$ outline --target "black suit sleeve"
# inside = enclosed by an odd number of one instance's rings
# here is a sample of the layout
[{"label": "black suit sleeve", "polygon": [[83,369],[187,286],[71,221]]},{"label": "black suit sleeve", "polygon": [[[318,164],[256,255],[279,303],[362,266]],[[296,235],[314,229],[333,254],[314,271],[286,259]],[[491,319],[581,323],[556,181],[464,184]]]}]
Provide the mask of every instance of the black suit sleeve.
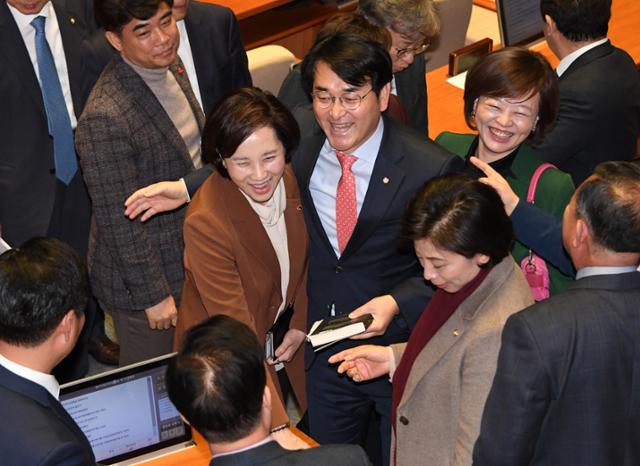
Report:
[{"label": "black suit sleeve", "polygon": [[38,463],[38,466],[88,466],[96,463],[88,463],[82,447],[78,443],[66,442],[58,446],[49,452],[49,453],[42,461]]},{"label": "black suit sleeve", "polygon": [[516,238],[558,269],[565,275],[574,276],[575,272],[570,258],[564,249],[562,239],[562,223],[553,215],[524,201],[520,201],[510,217],[513,224]]},{"label": "black suit sleeve", "polygon": [[545,369],[537,341],[526,321],[518,313],[509,318],[503,330],[502,341],[495,378],[484,409],[479,437],[475,445],[473,459],[473,466],[524,466],[530,464],[541,427],[551,400],[551,384]]},{"label": "black suit sleeve", "polygon": [[589,141],[580,129],[590,128],[593,112],[597,111],[589,103],[582,92],[565,86],[560,94],[560,104],[558,118],[555,124],[540,143],[535,146],[536,154],[542,159],[557,166],[562,165],[567,159],[580,150],[585,143]]},{"label": "black suit sleeve", "polygon": [[209,176],[213,173],[214,169],[211,164],[205,164],[201,168],[192,171],[183,177],[187,188],[188,193],[190,198],[194,198],[193,197],[199,188]]}]

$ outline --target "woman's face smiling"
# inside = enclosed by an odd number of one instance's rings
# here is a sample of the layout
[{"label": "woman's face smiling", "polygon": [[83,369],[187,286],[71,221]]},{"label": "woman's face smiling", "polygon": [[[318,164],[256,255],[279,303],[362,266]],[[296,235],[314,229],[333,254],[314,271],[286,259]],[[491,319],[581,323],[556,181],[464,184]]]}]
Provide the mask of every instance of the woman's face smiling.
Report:
[{"label": "woman's face smiling", "polygon": [[514,98],[480,97],[475,104],[475,123],[479,133],[478,156],[481,160],[490,163],[501,159],[509,154],[525,141],[534,129],[537,122],[540,99],[540,93],[522,96]]},{"label": "woman's face smiling", "polygon": [[241,191],[254,201],[258,203],[266,203],[271,199],[278,184],[283,175],[285,167],[285,149],[272,127],[263,127],[256,130],[240,144],[232,156],[222,160],[231,180],[236,184]]}]

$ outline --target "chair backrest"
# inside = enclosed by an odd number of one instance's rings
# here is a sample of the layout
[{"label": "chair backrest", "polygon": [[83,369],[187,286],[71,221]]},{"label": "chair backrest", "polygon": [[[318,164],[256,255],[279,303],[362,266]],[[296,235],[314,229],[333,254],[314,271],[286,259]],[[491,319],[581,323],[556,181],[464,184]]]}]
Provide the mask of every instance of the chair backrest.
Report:
[{"label": "chair backrest", "polygon": [[437,2],[441,24],[441,30],[439,36],[433,40],[431,45],[426,52],[426,70],[429,71],[440,67],[448,63],[449,53],[464,46],[471,15],[473,0],[442,0]]},{"label": "chair backrest", "polygon": [[289,71],[291,66],[296,60],[294,55],[286,48],[279,45],[267,45],[247,51],[249,70],[253,81],[253,85],[277,95],[283,81]]}]

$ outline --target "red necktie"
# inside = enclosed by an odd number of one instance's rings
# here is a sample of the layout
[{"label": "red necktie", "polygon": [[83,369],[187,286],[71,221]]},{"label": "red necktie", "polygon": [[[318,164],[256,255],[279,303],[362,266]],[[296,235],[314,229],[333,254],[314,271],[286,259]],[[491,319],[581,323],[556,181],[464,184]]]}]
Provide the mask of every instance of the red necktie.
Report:
[{"label": "red necktie", "polygon": [[336,195],[336,223],[339,251],[343,252],[355,227],[357,219],[356,184],[354,175],[351,170],[353,163],[357,160],[357,156],[349,155],[340,151],[335,151],[342,169],[342,175],[338,183]]}]

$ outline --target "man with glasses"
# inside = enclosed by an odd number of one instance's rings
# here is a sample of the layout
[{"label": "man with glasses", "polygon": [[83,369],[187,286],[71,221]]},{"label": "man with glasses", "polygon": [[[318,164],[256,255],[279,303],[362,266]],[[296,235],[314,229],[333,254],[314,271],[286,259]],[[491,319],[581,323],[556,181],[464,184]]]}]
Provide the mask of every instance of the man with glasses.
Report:
[{"label": "man with glasses", "polygon": [[[378,299],[394,301],[405,315],[394,320],[383,336],[372,339],[371,343],[386,345],[406,339],[410,328],[430,295],[411,247],[404,247],[399,240],[400,220],[406,203],[420,186],[432,177],[452,171],[460,165],[458,160],[414,131],[380,115],[388,105],[392,75],[392,59],[381,44],[357,35],[337,34],[315,45],[301,64],[302,84],[312,97],[315,122],[307,109],[298,109],[297,116],[301,127],[302,141],[292,161],[298,177],[310,241],[309,284],[309,323],[332,315],[348,313],[377,296],[394,293]],[[380,421],[382,465],[389,463],[391,386],[385,378],[360,385],[338,375],[326,360],[333,353],[355,345],[354,341],[346,340],[316,354],[307,348],[309,419],[312,437],[320,443],[365,443],[368,424],[376,415]]]}]

